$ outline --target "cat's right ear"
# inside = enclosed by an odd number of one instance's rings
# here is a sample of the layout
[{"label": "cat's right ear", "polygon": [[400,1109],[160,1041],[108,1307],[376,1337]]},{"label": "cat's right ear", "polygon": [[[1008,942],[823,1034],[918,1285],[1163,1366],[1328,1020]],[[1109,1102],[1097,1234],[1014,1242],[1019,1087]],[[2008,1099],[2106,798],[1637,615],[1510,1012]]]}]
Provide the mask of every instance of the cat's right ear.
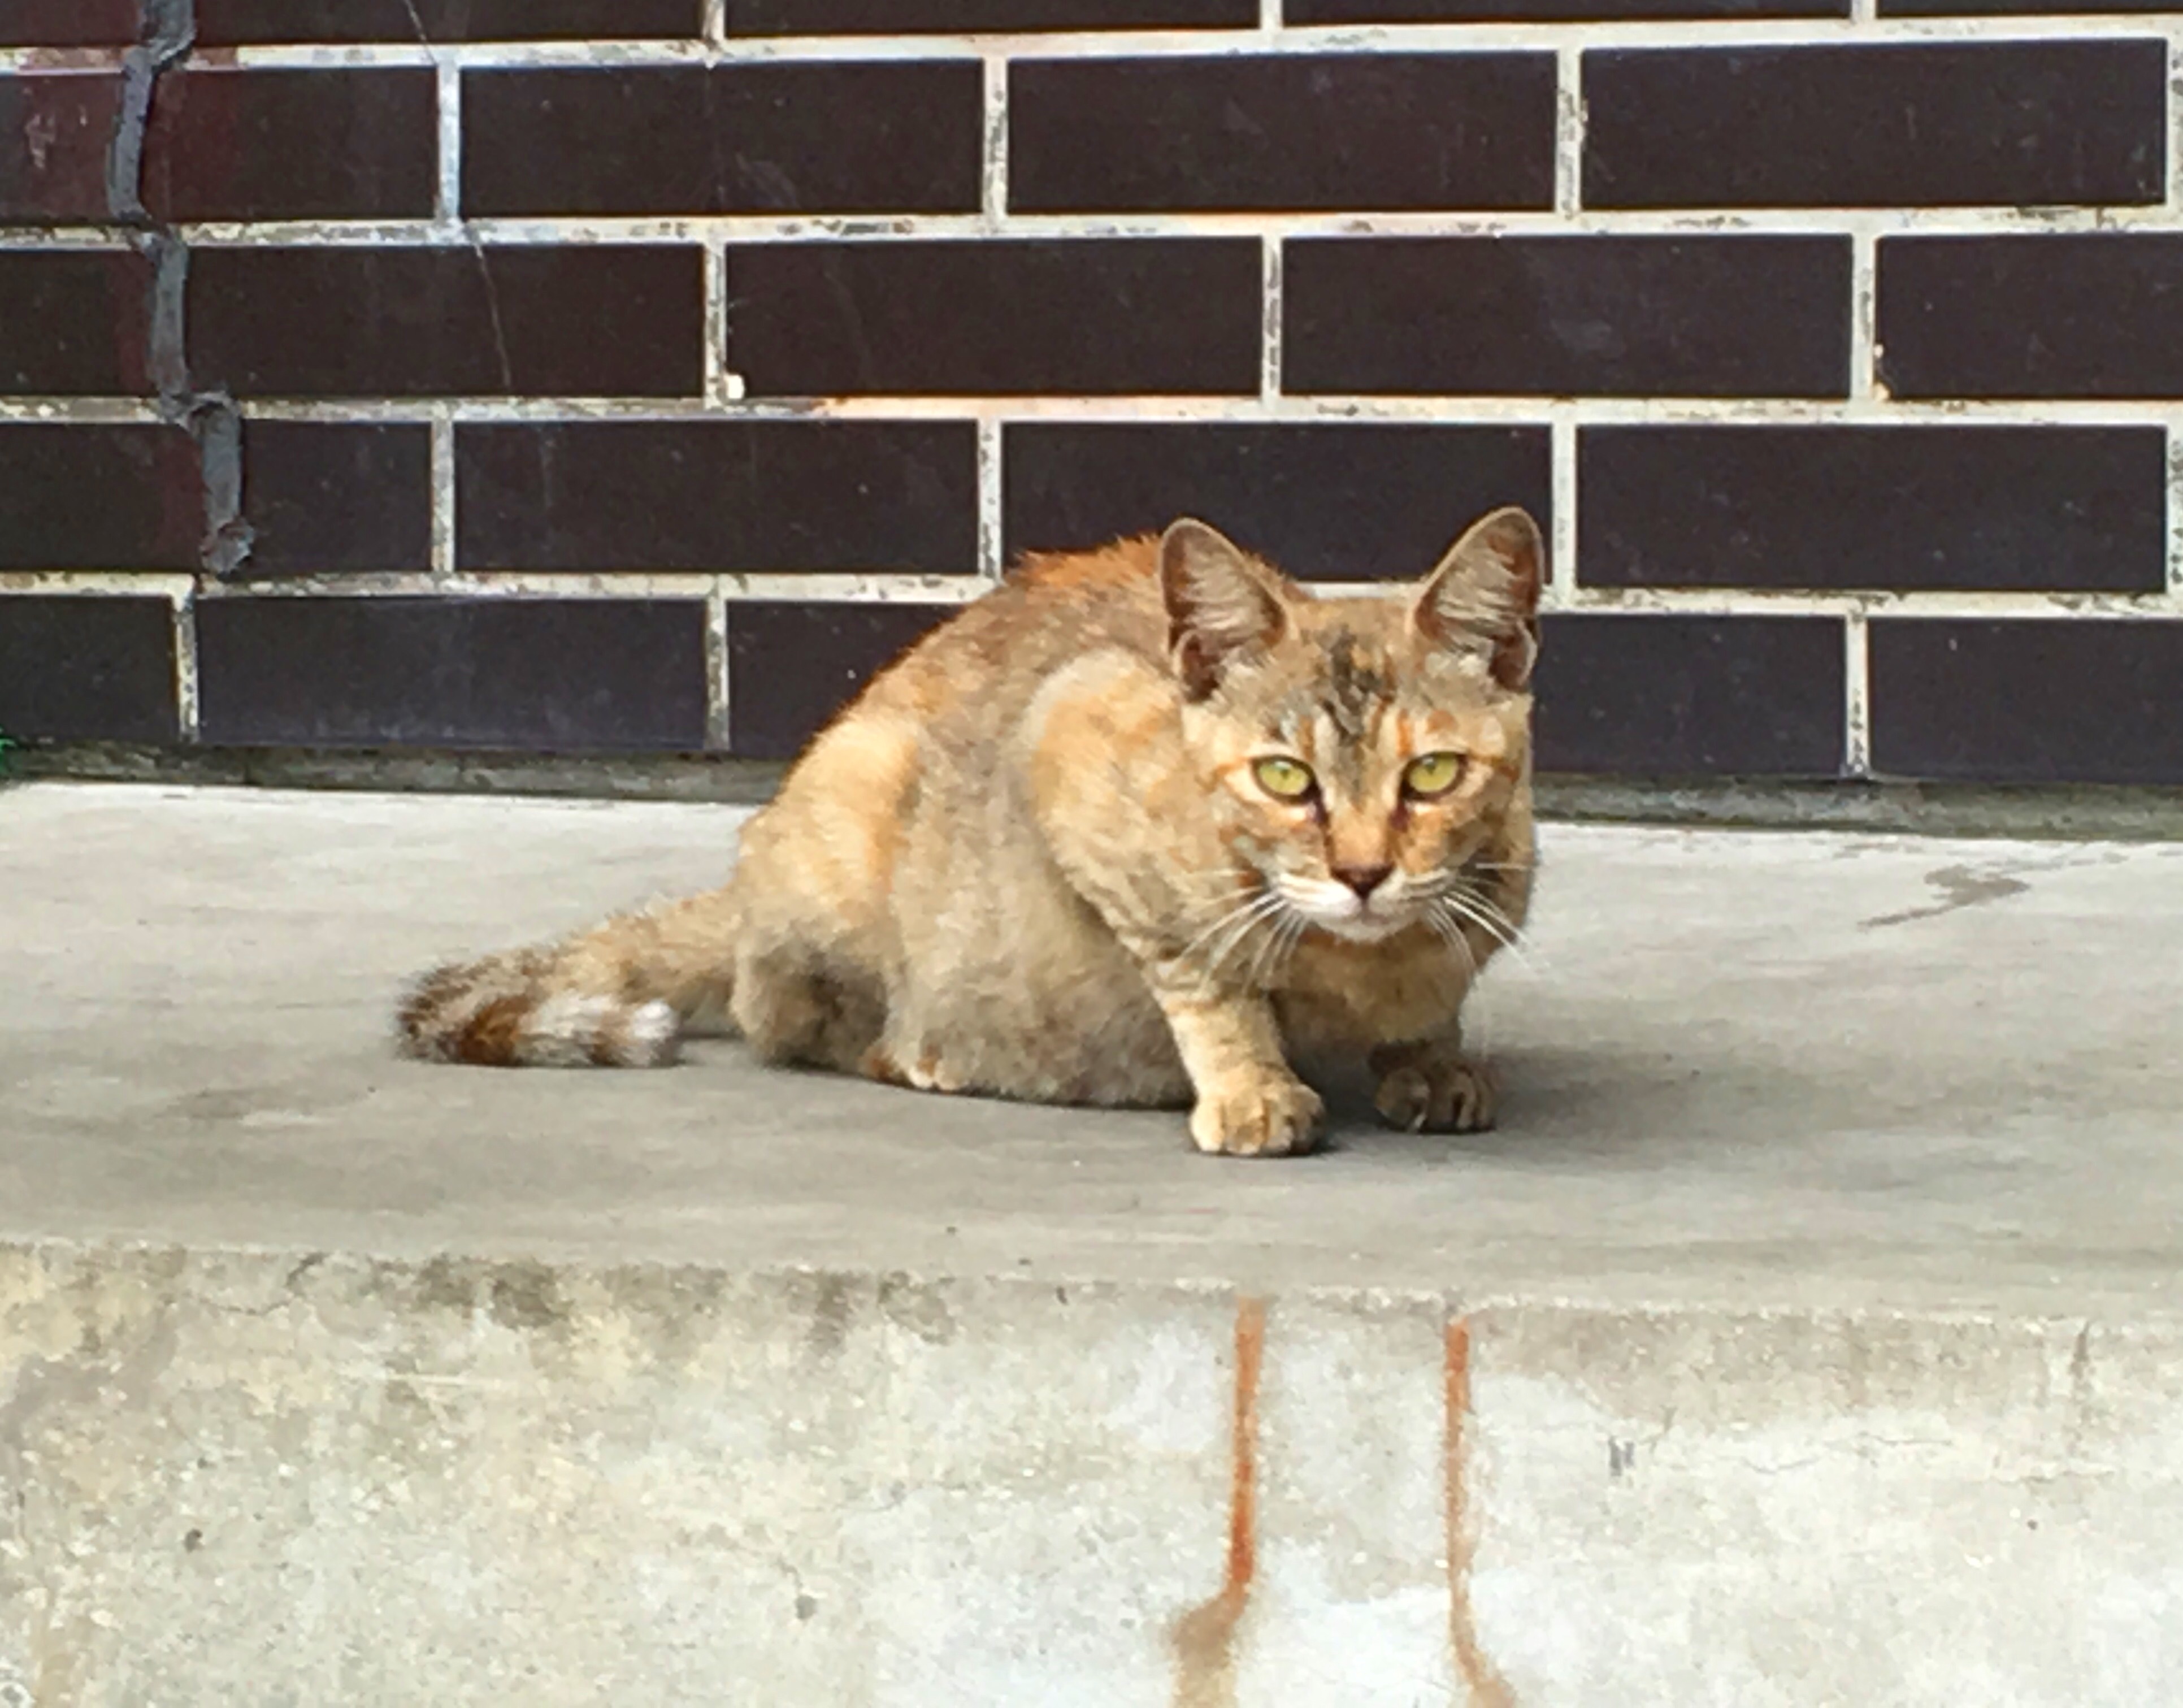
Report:
[{"label": "cat's right ear", "polygon": [[1189,698],[1200,700],[1211,693],[1231,662],[1272,647],[1282,636],[1289,618],[1280,589],[1243,552],[1217,531],[1203,522],[1186,518],[1171,524],[1159,542],[1161,589],[1169,621],[1169,654]]}]

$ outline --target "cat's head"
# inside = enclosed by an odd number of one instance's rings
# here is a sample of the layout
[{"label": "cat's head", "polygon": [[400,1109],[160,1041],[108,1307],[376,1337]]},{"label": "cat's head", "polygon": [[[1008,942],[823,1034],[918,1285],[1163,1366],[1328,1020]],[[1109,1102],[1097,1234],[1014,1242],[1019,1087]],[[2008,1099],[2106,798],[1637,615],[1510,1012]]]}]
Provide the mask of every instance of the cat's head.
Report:
[{"label": "cat's head", "polygon": [[1185,736],[1202,766],[1230,854],[1293,915],[1343,939],[1373,942],[1415,925],[1451,921],[1476,886],[1468,864],[1490,859],[1510,814],[1528,808],[1531,671],[1538,645],[1537,611],[1544,554],[1539,531],[1527,513],[1512,507],[1479,520],[1423,581],[1400,598],[1317,599],[1201,522],[1178,520],[1160,541],[1161,586],[1170,623],[1170,661],[1183,690]]}]

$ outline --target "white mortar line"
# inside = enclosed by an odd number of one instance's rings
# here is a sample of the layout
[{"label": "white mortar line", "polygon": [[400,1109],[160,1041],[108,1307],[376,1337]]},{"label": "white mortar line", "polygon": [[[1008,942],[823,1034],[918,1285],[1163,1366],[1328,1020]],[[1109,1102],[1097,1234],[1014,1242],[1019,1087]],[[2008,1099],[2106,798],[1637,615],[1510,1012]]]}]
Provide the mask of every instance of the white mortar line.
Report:
[{"label": "white mortar line", "polygon": [[[1976,236],[2183,231],[2183,210],[2145,204],[2029,209],[2009,206],[1881,209],[1593,209],[1571,211],[1286,212],[1146,212],[1125,214],[1006,214],[1005,235],[1017,238],[1097,240],[1425,237],[1721,236],[1876,237],[1886,236]],[[436,220],[203,222],[179,226],[178,234],[194,248],[446,247],[474,242],[505,245],[601,244],[631,246],[860,242],[994,242],[998,214],[978,213],[870,216],[738,214],[483,218],[453,225]],[[0,231],[0,250],[119,250],[129,246],[119,227],[76,225]],[[987,162],[987,194],[997,201],[1005,195],[1005,162]]]},{"label": "white mortar line", "polygon": [[[2183,22],[2175,13],[2105,15],[1754,19],[1619,19],[1529,23],[1512,20],[1364,27],[1251,25],[1225,29],[853,36],[770,37],[724,35],[719,39],[508,42],[251,45],[231,50],[233,64],[242,67],[314,69],[430,64],[441,56],[466,67],[659,66],[788,61],[914,61],[998,54],[1047,58],[1229,57],[1241,53],[1338,54],[1486,51],[1510,47],[1557,49],[1577,34],[1588,47],[1888,44],[2178,36]],[[114,51],[0,48],[0,71],[109,69],[118,61]]]},{"label": "white mortar line", "polygon": [[437,184],[434,224],[446,232],[458,233],[461,220],[462,147],[462,70],[458,64],[445,59],[437,65]]},{"label": "white mortar line", "polygon": [[1573,602],[1580,588],[1578,545],[1578,431],[1575,410],[1565,407],[1556,410],[1549,428],[1551,514],[1549,554],[1550,577],[1543,592],[1543,604],[1547,609],[1558,609]]},{"label": "white mortar line", "polygon": [[156,424],[160,419],[154,400],[137,398],[72,397],[69,398],[0,398],[0,421],[116,425]]},{"label": "white mortar line", "polygon": [[2183,603],[2171,594],[2103,594],[1997,592],[1783,591],[1746,589],[1591,588],[1580,591],[1569,609],[1659,615],[1822,616],[1840,619],[1854,614],[1886,618],[2053,618],[2172,620],[2183,614]]},{"label": "white mortar line", "polygon": [[731,750],[730,655],[728,643],[727,602],[720,582],[716,577],[707,596],[706,654],[707,664],[707,746],[712,751],[725,752]]},{"label": "white mortar line", "polygon": [[1858,232],[1852,236],[1850,323],[1848,382],[1852,407],[1884,398],[1886,394],[1878,373],[1878,348],[1876,342],[1877,286],[1876,238],[1869,232]]},{"label": "white mortar line", "polygon": [[997,418],[988,417],[978,422],[976,463],[978,533],[978,571],[987,578],[997,579],[1006,569],[1004,491],[1003,423]]},{"label": "white mortar line", "polygon": [[200,682],[195,619],[195,594],[193,590],[184,592],[175,599],[172,609],[175,672],[175,689],[179,738],[183,744],[195,744],[201,737]]},{"label": "white mortar line", "polygon": [[710,573],[621,571],[601,572],[458,570],[446,578],[409,571],[371,571],[204,585],[198,592],[199,601],[309,599],[336,596],[378,598],[494,597],[550,599],[650,598],[703,600],[708,597],[719,579]]},{"label": "white mortar line", "polygon": [[798,601],[819,603],[896,603],[944,604],[969,602],[992,590],[992,581],[981,576],[925,576],[876,571],[861,574],[769,572],[724,576],[725,596],[731,601]]},{"label": "white mortar line", "polygon": [[2183,601],[2183,435],[2171,430],[2168,448],[2168,474],[2166,513],[2168,532],[2167,587],[2169,598]]},{"label": "white mortar line", "polygon": [[[445,579],[415,572],[375,572],[205,585],[197,592],[199,601],[365,597],[379,598],[467,597],[592,600],[624,598],[682,599],[708,602],[783,601],[830,604],[956,604],[991,590],[991,580],[974,574],[927,575],[896,571],[462,571]],[[65,572],[56,572],[36,591],[69,593],[93,591],[69,584]]]},{"label": "white mortar line", "polygon": [[[2177,401],[2129,399],[1894,400],[1596,398],[1565,405],[1547,397],[1286,395],[1269,399],[1254,393],[1212,396],[976,396],[736,398],[724,408],[707,398],[249,398],[239,404],[245,420],[430,425],[442,410],[457,423],[850,420],[905,421],[1019,420],[1093,423],[1394,423],[1450,426],[1547,425],[1561,409],[1585,426],[1852,426],[1880,429],[1996,426],[2168,428],[2183,412]],[[150,399],[66,398],[0,398],[0,421],[110,425],[153,423],[159,419]]]},{"label": "white mortar line", "polygon": [[176,604],[186,601],[194,591],[197,578],[186,572],[137,572],[110,570],[0,570],[0,598],[12,594],[162,597]]},{"label": "white mortar line", "polygon": [[[707,398],[249,398],[239,404],[245,420],[430,425],[442,410],[458,423],[853,420],[908,421],[1018,420],[1094,423],[1395,423],[1449,426],[1548,425],[1562,409],[1586,426],[1853,426],[1880,429],[1996,426],[2166,428],[2183,415],[2183,402],[2134,399],[1894,400],[1597,398],[1563,404],[1548,397],[1286,395],[1269,399],[1253,393],[1208,396],[975,396],[738,398],[722,407]],[[110,425],[157,422],[156,407],[145,398],[0,398],[0,421]]]},{"label": "white mortar line", "polygon": [[1850,0],[1849,23],[1862,34],[1869,33],[1872,25],[1878,20],[1875,0]]},{"label": "white mortar line", "polygon": [[1258,31],[1260,37],[1268,39],[1277,38],[1284,30],[1283,0],[1259,0]]},{"label": "white mortar line", "polygon": [[703,287],[704,323],[702,339],[704,364],[703,394],[709,406],[727,409],[741,394],[740,382],[732,383],[729,362],[727,320],[728,301],[728,260],[725,242],[708,242],[703,253]]},{"label": "white mortar line", "polygon": [[1844,768],[1848,776],[1863,778],[1871,773],[1871,737],[1868,620],[1864,610],[1853,609],[1847,613],[1843,625],[1845,673],[1845,732]]},{"label": "white mortar line", "polygon": [[458,488],[455,426],[452,411],[444,406],[434,409],[430,425],[431,502],[430,545],[431,570],[436,577],[449,578],[457,573],[457,522]]},{"label": "white mortar line", "polygon": [[1009,133],[1008,61],[996,55],[982,61],[982,129],[983,143],[980,225],[986,229],[997,229],[1006,219],[1008,202],[1008,182]]},{"label": "white mortar line", "polygon": [[731,39],[728,33],[727,0],[705,0],[701,28],[702,38],[708,52],[708,57],[719,55],[730,43]]},{"label": "white mortar line", "polygon": [[2165,159],[2164,206],[2169,213],[2183,216],[2183,36],[2169,36],[2165,118],[2168,147]]},{"label": "white mortar line", "polygon": [[12,227],[0,231],[0,251],[122,251],[131,246],[118,227],[69,225],[42,227]]},{"label": "white mortar line", "polygon": [[[975,574],[932,575],[875,570],[834,571],[467,571],[446,578],[408,570],[192,586],[187,576],[109,571],[10,572],[0,579],[0,598],[25,593],[92,597],[126,594],[168,597],[181,609],[192,603],[348,596],[415,598],[466,596],[553,599],[647,598],[862,604],[957,604],[991,591],[991,578]],[[2175,621],[2183,618],[2183,588],[2146,595],[2021,593],[1594,588],[1578,588],[1557,602],[1556,610],[1629,616],[1804,617],[1841,620],[1954,619]],[[1403,581],[1384,582],[1314,582],[1314,590],[1330,594],[1399,591]]]},{"label": "white mortar line", "polygon": [[1277,236],[1262,238],[1262,321],[1259,397],[1270,404],[1281,396],[1284,328],[1282,242]]},{"label": "white mortar line", "polygon": [[1581,181],[1584,136],[1584,112],[1580,47],[1573,43],[1558,47],[1555,108],[1554,210],[1558,215],[1575,215],[1581,207]]}]

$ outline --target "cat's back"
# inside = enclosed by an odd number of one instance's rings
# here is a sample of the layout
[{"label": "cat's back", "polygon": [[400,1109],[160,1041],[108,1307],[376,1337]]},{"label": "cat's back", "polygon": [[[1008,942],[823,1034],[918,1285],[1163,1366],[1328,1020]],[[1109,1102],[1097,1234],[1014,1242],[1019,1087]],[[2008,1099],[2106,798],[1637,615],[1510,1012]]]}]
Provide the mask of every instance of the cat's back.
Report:
[{"label": "cat's back", "polygon": [[1090,654],[1119,651],[1156,665],[1166,650],[1166,620],[1159,590],[1157,538],[1125,539],[1095,551],[1026,557],[998,588],[974,602],[920,642],[873,683],[851,715],[913,718],[936,735],[957,742],[997,733],[1014,725],[1052,676]]}]

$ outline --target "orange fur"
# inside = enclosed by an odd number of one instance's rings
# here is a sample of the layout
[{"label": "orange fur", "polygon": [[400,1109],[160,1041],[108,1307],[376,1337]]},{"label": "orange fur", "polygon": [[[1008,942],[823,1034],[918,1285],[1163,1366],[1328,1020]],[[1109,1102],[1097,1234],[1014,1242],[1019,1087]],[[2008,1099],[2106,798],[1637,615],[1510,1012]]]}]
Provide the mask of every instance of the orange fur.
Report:
[{"label": "orange fur", "polygon": [[1309,1148],[1321,1125],[1321,1101],[1289,1064],[1334,1051],[1364,1058],[1378,1077],[1377,1107],[1397,1126],[1475,1128],[1493,1119],[1492,1083],[1460,1049],[1459,1010],[1479,971],[1525,921],[1531,879],[1529,687],[1543,548],[1530,519],[1513,509],[1486,517],[1406,599],[1318,599],[1197,522],[1088,553],[1036,557],[891,665],[804,752],[773,802],[749,822],[730,882],[713,893],[612,921],[564,943],[436,971],[414,989],[398,1017],[404,1047],[424,1058],[500,1065],[665,1064],[682,1032],[725,1021],[767,1060],[830,1068],[918,1088],[1064,1102],[1191,1106],[1191,1134],[1208,1151],[1276,1154]]}]

